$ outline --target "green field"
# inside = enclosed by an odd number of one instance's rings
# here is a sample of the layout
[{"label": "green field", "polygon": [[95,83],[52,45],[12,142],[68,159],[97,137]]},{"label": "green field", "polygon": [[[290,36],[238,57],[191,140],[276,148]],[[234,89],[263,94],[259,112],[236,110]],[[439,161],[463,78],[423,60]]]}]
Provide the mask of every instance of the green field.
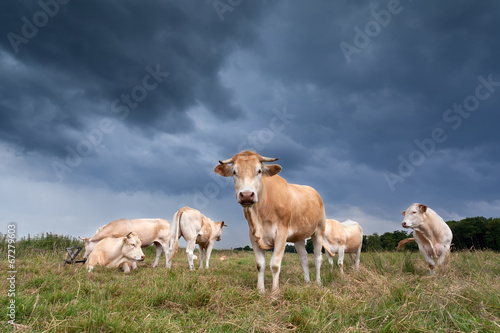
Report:
[{"label": "green field", "polygon": [[[146,261],[139,265],[139,269],[127,275],[115,269],[96,268],[90,275],[82,265],[63,265],[64,252],[60,250],[40,251],[26,251],[16,259],[16,326],[7,325],[7,313],[9,281],[1,278],[2,331],[49,332],[331,332],[500,332],[500,253],[487,251],[451,253],[444,267],[434,276],[428,276],[428,271],[420,254],[415,252],[374,252],[362,253],[360,271],[354,271],[347,260],[343,277],[336,268],[332,271],[325,257],[322,270],[323,287],[304,284],[298,255],[285,253],[281,273],[281,296],[275,300],[270,297],[271,273],[266,269],[266,296],[260,296],[256,291],[257,277],[253,252],[213,251],[210,270],[189,271],[185,253],[182,249],[174,260],[172,270],[166,270],[163,255],[160,268],[151,268],[154,257],[153,248],[146,248]],[[7,261],[1,260],[0,268],[4,272],[9,271]],[[312,254],[310,258],[311,273],[314,274]],[[223,255],[228,256],[225,261],[216,260]],[[6,251],[2,248],[2,256],[7,257]],[[272,254],[267,252],[267,263]]]}]

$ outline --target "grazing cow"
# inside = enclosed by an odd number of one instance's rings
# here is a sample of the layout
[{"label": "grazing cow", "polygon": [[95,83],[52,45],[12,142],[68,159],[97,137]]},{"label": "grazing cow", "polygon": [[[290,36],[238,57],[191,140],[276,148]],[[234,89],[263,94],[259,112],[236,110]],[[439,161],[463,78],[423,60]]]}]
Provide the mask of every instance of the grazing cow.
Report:
[{"label": "grazing cow", "polygon": [[360,225],[356,222],[349,219],[341,223],[333,219],[326,219],[325,236],[323,245],[329,261],[333,269],[333,258],[336,252],[338,255],[338,264],[342,273],[343,273],[343,267],[344,253],[349,253],[351,262],[358,269],[359,265],[363,236],[363,231]]},{"label": "grazing cow", "polygon": [[[404,219],[401,225],[405,228],[413,228],[414,239],[417,243],[420,251],[428,264],[430,270],[430,274],[434,273],[435,267],[442,264],[450,249],[452,238],[452,231],[440,216],[433,210],[422,204],[414,203],[407,210],[402,212]],[[404,244],[412,240],[409,238]]]},{"label": "grazing cow", "polygon": [[186,252],[190,270],[194,270],[193,257],[193,252],[196,243],[199,245],[200,259],[200,268],[203,268],[204,257],[206,260],[205,268],[209,269],[209,261],[215,240],[220,241],[223,227],[225,226],[224,221],[220,222],[215,222],[205,216],[199,211],[195,209],[187,207],[183,207],[174,214],[173,223],[173,229],[170,243],[172,248],[170,252],[172,253],[169,260],[170,262],[174,257],[178,250],[178,242],[180,237],[183,236],[187,243]]},{"label": "grazing cow", "polygon": [[135,219],[131,220],[125,219],[119,219],[111,222],[104,226],[99,228],[97,233],[92,238],[82,238],[85,242],[85,251],[84,258],[87,258],[93,250],[96,244],[104,238],[113,237],[121,237],[125,236],[131,231],[136,233],[142,241],[142,247],[145,247],[154,244],[156,249],[156,258],[153,267],[157,267],[163,249],[165,253],[166,259],[166,266],[170,269],[169,256],[169,252],[171,232],[171,227],[168,221],[164,219]]},{"label": "grazing cow", "polygon": [[325,211],[323,202],[318,192],[311,187],[307,186],[291,184],[277,174],[281,171],[281,166],[276,164],[264,164],[264,162],[273,162],[279,158],[268,158],[251,151],[244,151],[222,162],[213,169],[218,174],[225,177],[233,177],[237,202],[243,207],[244,214],[249,226],[249,234],[257,262],[258,277],[257,288],[261,294],[265,294],[264,281],[265,259],[265,250],[274,248],[270,263],[272,274],[272,295],[277,296],[279,292],[279,275],[285,248],[287,242],[294,242],[303,268],[305,282],[310,283],[308,260],[305,248],[305,239],[312,236],[316,269],[316,282],[321,285],[320,270],[322,259],[321,252],[325,230]]},{"label": "grazing cow", "polygon": [[90,254],[86,263],[86,265],[88,270],[90,273],[97,264],[107,267],[119,267],[126,273],[130,272],[131,267],[133,269],[137,268],[137,261],[142,261],[145,257],[141,247],[141,241],[136,233],[130,232],[127,236],[115,238],[115,237],[104,238],[96,244],[93,250]]}]

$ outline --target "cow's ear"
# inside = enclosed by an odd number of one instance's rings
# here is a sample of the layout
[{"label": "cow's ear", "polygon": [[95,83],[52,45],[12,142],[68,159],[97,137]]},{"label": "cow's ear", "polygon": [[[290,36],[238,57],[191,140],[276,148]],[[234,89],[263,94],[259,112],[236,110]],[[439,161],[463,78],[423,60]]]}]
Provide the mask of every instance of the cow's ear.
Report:
[{"label": "cow's ear", "polygon": [[428,207],[426,205],[420,204],[419,203],[419,208],[422,213],[426,212],[426,211]]},{"label": "cow's ear", "polygon": [[214,168],[214,172],[224,177],[230,177],[232,174],[232,166],[231,166],[228,164],[223,164],[221,163]]},{"label": "cow's ear", "polygon": [[227,227],[227,226],[224,221],[221,221],[221,228],[225,226]]},{"label": "cow's ear", "polygon": [[269,176],[273,176],[277,174],[281,171],[282,167],[280,165],[276,164],[272,164],[270,165],[264,165],[263,170],[264,173]]},{"label": "cow's ear", "polygon": [[406,212],[404,210],[401,214],[402,214],[404,217]]},{"label": "cow's ear", "polygon": [[127,243],[127,239],[129,238],[125,237],[123,239],[123,243],[126,244]]}]

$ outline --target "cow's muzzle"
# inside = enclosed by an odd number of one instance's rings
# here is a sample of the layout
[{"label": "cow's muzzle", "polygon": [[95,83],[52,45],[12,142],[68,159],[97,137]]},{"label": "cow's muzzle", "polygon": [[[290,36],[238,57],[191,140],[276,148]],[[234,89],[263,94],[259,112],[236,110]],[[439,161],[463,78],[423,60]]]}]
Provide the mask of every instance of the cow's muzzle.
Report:
[{"label": "cow's muzzle", "polygon": [[402,222],[402,227],[404,228],[408,228],[408,224],[407,226],[406,222]]},{"label": "cow's muzzle", "polygon": [[249,207],[256,203],[255,193],[251,191],[243,191],[238,193],[238,203],[240,203],[240,205],[244,207]]}]

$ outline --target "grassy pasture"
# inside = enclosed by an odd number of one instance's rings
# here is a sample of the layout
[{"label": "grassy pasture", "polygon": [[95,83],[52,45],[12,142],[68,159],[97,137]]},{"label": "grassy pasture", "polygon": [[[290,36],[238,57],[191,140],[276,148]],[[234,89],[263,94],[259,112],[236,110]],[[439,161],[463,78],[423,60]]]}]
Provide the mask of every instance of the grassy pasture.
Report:
[{"label": "grassy pasture", "polygon": [[[49,332],[339,332],[500,332],[500,253],[487,251],[451,253],[444,267],[434,276],[428,276],[428,271],[419,253],[402,252],[362,253],[360,271],[354,271],[347,259],[343,277],[336,268],[332,271],[325,257],[322,270],[323,286],[305,285],[297,254],[285,253],[280,278],[282,294],[277,300],[270,297],[271,275],[268,267],[266,271],[266,296],[262,297],[256,291],[257,278],[253,252],[213,251],[210,270],[189,271],[185,252],[181,249],[174,261],[172,270],[166,271],[163,255],[159,269],[151,269],[154,258],[154,248],[147,248],[145,261],[134,271],[127,275],[117,270],[98,267],[90,275],[82,265],[63,265],[64,252],[60,251],[35,252],[25,253],[16,259],[17,273],[16,289],[17,297],[16,328],[6,324],[8,280],[1,279],[2,331]],[[1,260],[0,268],[4,273],[9,270],[6,261]],[[314,280],[314,267],[311,255],[310,260],[311,280]],[[228,256],[225,261],[216,260],[223,255]],[[272,254],[267,252],[267,263]],[[3,249],[2,256],[8,257]]]}]

